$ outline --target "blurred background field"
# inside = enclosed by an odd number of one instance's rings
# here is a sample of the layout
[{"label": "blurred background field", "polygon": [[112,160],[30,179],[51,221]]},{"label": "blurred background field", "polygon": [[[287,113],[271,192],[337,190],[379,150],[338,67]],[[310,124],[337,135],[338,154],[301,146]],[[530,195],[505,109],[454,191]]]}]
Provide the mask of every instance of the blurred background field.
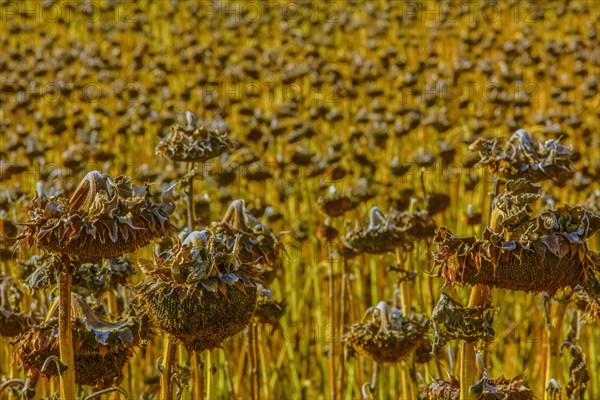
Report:
[{"label": "blurred background field", "polygon": [[[269,289],[283,312],[269,323],[256,323],[259,398],[361,398],[361,386],[371,379],[373,363],[365,357],[349,358],[341,337],[346,329],[382,300],[393,302],[401,283],[397,254],[342,256],[339,246],[347,232],[369,223],[369,209],[427,210],[437,226],[446,226],[460,236],[482,235],[489,217],[493,174],[476,166],[479,155],[467,148],[478,138],[508,138],[521,127],[543,142],[552,138],[572,147],[574,172],[565,183],[544,185],[543,205],[597,204],[600,176],[600,50],[598,43],[600,4],[594,1],[547,2],[511,1],[232,1],[0,1],[0,193],[2,274],[11,277],[16,289],[1,303],[41,321],[57,293],[50,288],[33,292],[25,286],[35,248],[10,251],[37,190],[47,195],[70,195],[83,176],[91,170],[130,175],[136,183],[151,182],[151,191],[159,193],[181,179],[189,167],[156,154],[156,147],[175,124],[186,125],[185,111],[193,111],[209,128],[229,133],[236,149],[195,167],[195,229],[220,220],[232,199],[244,199],[248,211],[281,235],[284,250],[283,265]],[[547,351],[543,295],[492,289],[495,339],[481,351],[491,377],[523,375],[538,398],[544,398],[542,354]],[[381,368],[376,398],[412,399],[435,378],[446,379],[456,373],[458,342],[447,343],[437,358],[418,364],[413,357]],[[211,398],[251,398],[250,345],[245,331],[211,352]],[[445,279],[434,275],[431,240],[426,239],[401,256],[403,266],[412,273],[412,310],[430,316],[442,292],[449,291],[466,305],[470,287],[443,288]],[[598,321],[570,303],[558,332],[562,342],[573,325],[590,375],[584,399],[600,398],[600,332]],[[156,360],[162,355],[163,335],[157,329],[144,347],[136,349],[125,370],[121,387],[133,398],[158,398]],[[89,301],[104,309],[108,321],[126,310],[133,296],[131,286],[145,277],[136,262],[128,285],[112,285]],[[26,376],[13,357],[13,338],[0,339],[0,382]],[[185,232],[187,199],[183,190],[176,190],[173,223]],[[554,377],[564,389],[570,377],[571,357],[566,350],[560,361],[562,375]],[[57,381],[39,379],[36,398],[49,396],[57,391]],[[162,243],[131,254],[130,259],[149,258],[168,244]],[[552,311],[570,300],[566,290],[549,302]],[[194,359],[181,347],[178,362],[188,367]],[[600,249],[598,233],[587,241],[590,249]],[[191,387],[201,379],[192,368]],[[193,389],[184,392],[181,398],[194,398]]]}]

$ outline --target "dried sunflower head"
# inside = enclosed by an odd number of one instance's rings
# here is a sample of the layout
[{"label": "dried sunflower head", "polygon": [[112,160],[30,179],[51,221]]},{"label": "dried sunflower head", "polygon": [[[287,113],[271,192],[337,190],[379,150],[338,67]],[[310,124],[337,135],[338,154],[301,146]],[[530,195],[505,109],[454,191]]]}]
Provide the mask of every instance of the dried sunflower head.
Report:
[{"label": "dried sunflower head", "polygon": [[186,112],[187,125],[184,127],[179,125],[175,125],[166,139],[161,140],[156,149],[157,154],[165,156],[175,161],[203,162],[220,155],[225,152],[233,149],[233,144],[224,129],[208,126],[204,121],[198,120],[193,112]]},{"label": "dried sunflower head", "polygon": [[[128,359],[132,354],[132,348],[140,343],[139,319],[128,317],[114,323],[107,322],[98,317],[79,295],[73,293],[71,302],[72,310],[72,317],[73,347],[75,355],[75,378],[77,383],[81,385],[89,385],[97,389],[119,385],[123,378],[122,370]],[[49,311],[48,315],[43,324],[31,328],[17,338],[15,357],[23,366],[26,372],[37,372],[47,377],[51,377],[57,374],[56,366],[52,363],[43,371],[42,366],[49,356],[59,356],[58,323],[58,302],[55,302]]]},{"label": "dried sunflower head", "polygon": [[278,301],[274,300],[272,291],[266,288],[261,283],[257,284],[258,291],[257,306],[254,315],[260,323],[275,325],[277,325],[280,318],[284,315],[286,306],[286,300]]},{"label": "dried sunflower head", "polygon": [[509,140],[499,139],[478,139],[468,147],[473,151],[478,151],[481,157],[477,165],[489,168],[493,173],[497,173],[506,179],[525,177],[533,182],[540,182],[546,180],[551,180],[560,186],[564,186],[569,178],[573,175],[574,171],[572,163],[572,149],[561,144],[557,140],[549,139],[544,142],[534,139],[525,129],[518,129]]},{"label": "dried sunflower head", "polygon": [[469,343],[481,340],[488,342],[492,340],[494,335],[494,331],[492,327],[492,320],[494,312],[494,308],[470,307],[466,307],[451,298],[447,294],[442,293],[438,302],[432,313],[432,323],[434,332],[433,353],[438,348],[443,346],[450,340],[462,339]]},{"label": "dried sunflower head", "polygon": [[415,314],[409,317],[403,315],[400,310],[391,309],[386,302],[380,302],[377,306],[368,309],[362,321],[353,324],[343,337],[344,342],[348,346],[350,356],[357,352],[370,358],[379,363],[393,363],[402,361],[420,345],[425,342],[429,321],[425,316]]},{"label": "dried sunflower head", "polygon": [[414,210],[411,206],[409,210],[402,212],[393,211],[390,215],[393,222],[400,230],[404,232],[410,240],[415,241],[425,240],[434,236],[437,228],[436,224],[427,211]]},{"label": "dried sunflower head", "polygon": [[326,214],[331,217],[337,217],[342,215],[346,212],[352,209],[355,205],[350,197],[340,193],[336,190],[334,186],[330,186],[327,194],[323,196],[319,196],[317,202],[322,211]]},{"label": "dried sunflower head", "polygon": [[379,254],[389,252],[393,252],[397,248],[405,245],[407,241],[406,235],[394,222],[391,217],[386,215],[377,207],[373,207],[370,212],[370,219],[368,227],[362,228],[357,225],[354,229],[347,232],[345,238],[347,245],[354,250],[374,254]]},{"label": "dried sunflower head", "polygon": [[149,262],[144,262],[147,278],[137,286],[138,299],[141,305],[141,311],[148,316],[152,324],[180,339],[189,350],[201,352],[206,349],[212,349],[219,346],[223,340],[243,330],[250,321],[256,307],[257,295],[256,285],[258,272],[254,264],[241,262],[239,255],[240,251],[241,234],[232,241],[222,235],[209,230],[191,232],[183,243],[156,259],[156,266]]},{"label": "dried sunflower head", "polygon": [[152,201],[147,185],[143,187],[133,186],[129,177],[121,176],[114,180],[109,175],[94,171],[87,173],[68,202],[65,198],[34,198],[35,208],[30,211],[30,217],[19,242],[30,246],[34,244],[47,251],[75,257],[84,262],[94,261],[105,258],[115,258],[144,246],[154,239],[173,233],[174,227],[167,218],[175,210],[172,204],[157,204]]},{"label": "dried sunflower head", "polygon": [[589,211],[596,214],[600,215],[600,190],[596,190],[585,200],[581,203],[581,207],[582,206]]},{"label": "dried sunflower head", "polygon": [[18,335],[28,329],[31,319],[20,312],[11,305],[11,299],[13,304],[18,304],[21,297],[21,293],[19,289],[13,285],[12,280],[0,273],[0,336],[13,337]]},{"label": "dried sunflower head", "polygon": [[6,211],[0,209],[0,260],[7,260],[12,258],[14,254],[12,248],[16,242],[18,235],[18,231],[17,227],[8,217]]},{"label": "dried sunflower head", "polygon": [[274,279],[277,272],[281,267],[281,254],[283,247],[277,235],[266,226],[249,213],[243,200],[234,200],[230,205],[221,221],[212,225],[210,230],[222,240],[232,246],[237,242],[239,251],[237,255],[242,263],[252,264],[256,265],[262,281],[268,283]]},{"label": "dried sunflower head", "polygon": [[[600,228],[600,219],[594,214],[589,213],[581,207],[564,206],[554,211],[547,211],[534,218],[526,212],[514,213],[500,223],[504,230],[498,233],[486,228],[482,239],[455,237],[445,226],[439,229],[434,241],[438,244],[438,250],[434,255],[435,264],[439,267],[448,285],[457,281],[472,284],[483,284],[507,289],[534,292],[546,291],[551,294],[560,288],[568,286],[574,287],[584,282],[588,269],[593,263],[585,241],[589,237]],[[515,240],[507,240],[507,232]]]},{"label": "dried sunflower head", "polygon": [[[503,377],[492,379],[485,377],[471,385],[471,390],[475,393],[477,400],[532,400],[535,398],[533,392],[521,377],[516,377],[510,380]],[[419,400],[458,400],[460,397],[460,381],[453,376],[449,382],[440,379],[436,379],[421,392],[418,397]]]}]

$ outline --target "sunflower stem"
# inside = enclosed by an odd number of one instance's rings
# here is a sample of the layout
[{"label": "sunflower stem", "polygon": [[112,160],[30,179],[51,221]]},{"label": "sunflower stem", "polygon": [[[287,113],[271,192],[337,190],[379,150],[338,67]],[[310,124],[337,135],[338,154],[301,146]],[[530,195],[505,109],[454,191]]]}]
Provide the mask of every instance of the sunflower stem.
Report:
[{"label": "sunflower stem", "polygon": [[[187,197],[187,215],[188,229],[189,233],[193,232],[193,228],[195,220],[194,197],[194,180],[192,176],[189,181]],[[188,162],[188,174],[194,169],[194,162]]]},{"label": "sunflower stem", "polygon": [[172,382],[173,368],[176,362],[176,354],[177,344],[175,340],[171,335],[167,335],[166,342],[163,359],[164,363],[164,368],[161,375],[161,379],[160,400],[173,400],[173,393]]},{"label": "sunflower stem", "polygon": [[[561,331],[568,303],[562,301],[559,305],[555,317],[556,321],[553,325],[551,315],[548,316],[549,322],[546,328],[547,349],[546,358],[547,356],[545,375],[543,381],[545,385],[550,379],[554,379],[559,386],[562,376],[560,362],[560,345]],[[550,392],[546,390],[544,398],[551,399]]]},{"label": "sunflower stem", "polygon": [[193,388],[193,392],[194,398],[201,399],[203,395],[203,378],[201,372],[202,367],[201,366],[201,360],[200,356],[197,352],[193,352],[192,359],[193,373],[194,383]]},{"label": "sunflower stem", "polygon": [[205,384],[206,392],[206,399],[211,399],[211,395],[212,395],[211,391],[212,369],[212,353],[209,349],[206,352],[206,380]]},{"label": "sunflower stem", "polygon": [[72,276],[68,270],[69,264],[69,260],[66,256],[63,260],[63,267],[59,273],[59,346],[61,362],[68,367],[59,376],[61,399],[76,399],[75,367],[74,358],[72,333],[71,318],[71,298]]},{"label": "sunflower stem", "polygon": [[335,334],[334,334],[336,327],[334,303],[334,258],[333,258],[331,245],[328,240],[326,243],[329,256],[328,275],[328,318],[332,328],[332,339],[330,345],[330,350],[328,356],[328,369],[329,395],[331,399],[336,399],[335,358]]},{"label": "sunflower stem", "polygon": [[[469,344],[462,340],[461,347],[460,372],[459,376],[460,386],[460,400],[474,400],[478,397],[468,388],[477,380],[476,353],[474,344]],[[472,289],[468,305],[468,307],[483,307],[488,293],[489,293],[489,288],[484,285],[475,285]]]},{"label": "sunflower stem", "polygon": [[251,396],[252,400],[257,400],[259,397],[259,391],[260,381],[258,361],[257,346],[256,327],[256,323],[252,322],[248,328],[249,333],[248,338],[249,354],[251,370]]},{"label": "sunflower stem", "polygon": [[[341,276],[341,281],[339,319],[339,337],[340,343],[343,343],[343,333],[344,329],[346,305],[345,301],[346,293],[346,264],[347,262],[345,257],[342,257],[341,262],[342,260],[341,269],[342,267]],[[344,398],[344,383],[346,372],[345,359],[343,349],[340,353],[340,369],[338,373],[337,380],[337,398]]]}]

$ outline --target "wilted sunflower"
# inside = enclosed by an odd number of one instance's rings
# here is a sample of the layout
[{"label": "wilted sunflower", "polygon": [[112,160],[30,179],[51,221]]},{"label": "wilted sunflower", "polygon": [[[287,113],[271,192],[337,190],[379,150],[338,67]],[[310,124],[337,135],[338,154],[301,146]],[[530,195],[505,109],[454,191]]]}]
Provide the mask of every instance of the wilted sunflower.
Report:
[{"label": "wilted sunflower", "polygon": [[220,155],[225,152],[233,149],[233,145],[226,132],[204,124],[204,121],[198,120],[193,112],[186,112],[187,125],[185,127],[178,125],[173,126],[170,133],[166,139],[161,140],[156,149],[157,154],[165,156],[175,161],[203,162]]},{"label": "wilted sunflower", "polygon": [[254,263],[242,263],[239,259],[241,234],[233,241],[225,240],[224,236],[209,230],[191,232],[182,244],[157,258],[155,267],[146,261],[147,278],[138,285],[137,291],[143,313],[148,315],[152,324],[182,341],[186,348],[199,352],[219,346],[223,340],[243,330],[250,321],[256,307],[257,295],[256,285],[258,272]]},{"label": "wilted sunflower", "polygon": [[[471,390],[475,392],[477,400],[532,400],[535,398],[533,392],[521,377],[516,377],[510,380],[503,377],[493,379],[483,378],[471,386]],[[457,379],[453,377],[450,382],[445,381],[440,379],[436,379],[419,394],[418,400],[458,400],[460,397],[460,383]]]},{"label": "wilted sunflower", "polygon": [[481,340],[488,342],[494,337],[494,331],[492,327],[492,320],[494,312],[494,308],[466,307],[451,298],[443,292],[432,313],[432,324],[434,333],[433,352],[437,349],[443,346],[450,340],[462,339],[469,343]]},{"label": "wilted sunflower", "polygon": [[[445,227],[440,228],[434,240],[439,248],[434,257],[435,263],[439,267],[448,284],[458,281],[474,285],[483,284],[511,290],[520,290],[528,292],[546,291],[551,294],[560,288],[568,286],[574,287],[584,282],[587,270],[592,262],[585,240],[600,228],[600,216],[587,212],[584,208],[564,206],[554,211],[546,211],[535,217],[530,215],[529,204],[539,198],[539,193],[532,193],[538,187],[531,185],[528,190],[518,195],[510,191],[498,197],[492,216],[492,229],[486,228],[482,238],[457,238]],[[509,181],[506,186],[514,189],[518,186],[523,191],[525,182]]]},{"label": "wilted sunflower", "polygon": [[387,215],[383,214],[378,207],[372,207],[370,214],[370,220],[367,228],[361,228],[358,226],[346,233],[345,239],[349,247],[357,251],[363,251],[367,253],[378,254],[391,252],[400,247],[411,247],[413,242],[419,241],[434,236],[436,226],[433,220],[429,216],[428,211],[415,211],[411,209],[404,212],[398,212],[393,210]]},{"label": "wilted sunflower", "polygon": [[319,196],[317,203],[321,209],[324,213],[331,217],[337,217],[342,215],[346,212],[352,209],[355,205],[350,197],[338,192],[334,186],[330,186],[327,194],[323,196]]},{"label": "wilted sunflower", "polygon": [[284,315],[286,306],[286,301],[276,301],[273,297],[272,291],[266,288],[261,283],[257,284],[258,291],[257,306],[254,315],[260,323],[276,325],[281,317]]},{"label": "wilted sunflower", "polygon": [[399,247],[406,245],[408,242],[406,233],[398,227],[390,216],[383,214],[379,208],[375,206],[371,210],[369,224],[367,228],[362,228],[357,224],[355,228],[347,232],[345,238],[348,246],[356,251],[360,251],[372,254],[380,254],[388,252],[392,252]]},{"label": "wilted sunflower", "polygon": [[121,176],[113,180],[109,175],[93,170],[85,176],[69,200],[51,197],[46,199],[35,197],[34,202],[35,207],[30,213],[30,218],[20,238],[21,242],[30,246],[36,244],[39,248],[52,252],[79,258],[83,263],[104,258],[115,258],[144,246],[153,239],[170,234],[175,228],[167,218],[174,210],[173,204],[157,204],[153,202],[147,186],[141,187],[132,185],[129,177]]},{"label": "wilted sunflower", "polygon": [[0,336],[11,337],[16,336],[25,331],[29,326],[30,322],[30,318],[24,315],[17,310],[13,309],[11,305],[11,296],[17,300],[21,297],[20,291],[15,287],[14,287],[10,278],[0,274]]},{"label": "wilted sunflower", "polygon": [[501,139],[478,139],[468,148],[473,151],[478,151],[481,157],[478,163],[479,166],[488,167],[493,173],[498,174],[506,179],[525,177],[534,183],[550,179],[562,187],[574,173],[572,162],[572,150],[568,147],[560,144],[559,140],[549,139],[543,143],[535,139],[524,129],[518,129],[509,140]]},{"label": "wilted sunflower", "polygon": [[429,325],[428,318],[419,314],[415,314],[409,317],[403,315],[401,310],[391,309],[386,302],[381,301],[376,307],[369,308],[363,317],[362,321],[353,324],[343,337],[345,343],[350,349],[349,355],[353,355],[356,351],[380,363],[395,363],[403,360],[420,345],[426,341],[426,335]]},{"label": "wilted sunflower", "polygon": [[[75,355],[75,378],[77,383],[81,385],[89,385],[97,389],[119,385],[123,378],[122,370],[128,359],[132,354],[132,348],[140,343],[140,323],[136,318],[128,317],[116,323],[108,323],[97,316],[79,295],[73,294],[71,298],[72,316],[71,320],[73,335],[73,347]],[[46,319],[43,324],[31,328],[17,338],[15,356],[18,361],[22,363],[26,372],[39,372],[48,378],[57,375],[57,366],[53,363],[49,363],[45,370],[41,370],[45,362],[50,356],[59,357],[58,302],[55,302],[49,311]]]},{"label": "wilted sunflower", "polygon": [[17,226],[8,218],[6,211],[0,209],[0,260],[7,260],[13,257],[14,253],[12,249],[16,241],[18,234]]},{"label": "wilted sunflower", "polygon": [[234,200],[229,206],[221,222],[211,224],[211,231],[232,249],[237,241],[238,255],[240,263],[255,264],[262,282],[269,283],[275,278],[277,272],[281,267],[281,252],[283,248],[277,235],[266,226],[249,213],[243,200]]}]

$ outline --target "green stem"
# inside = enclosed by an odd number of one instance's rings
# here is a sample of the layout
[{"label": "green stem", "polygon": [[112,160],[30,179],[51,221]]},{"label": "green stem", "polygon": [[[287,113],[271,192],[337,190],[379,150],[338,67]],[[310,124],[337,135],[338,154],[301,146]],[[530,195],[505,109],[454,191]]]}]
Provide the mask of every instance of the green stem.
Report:
[{"label": "green stem", "polygon": [[67,366],[67,369],[59,376],[61,399],[76,399],[75,367],[74,358],[72,333],[71,318],[71,298],[72,276],[68,270],[69,260],[65,259],[63,268],[59,273],[59,346],[61,362]]},{"label": "green stem", "polygon": [[163,357],[164,367],[162,372],[161,379],[160,400],[173,400],[173,393],[172,382],[173,368],[176,362],[176,353],[177,345],[175,339],[171,335],[167,335],[166,339],[166,343]]}]

